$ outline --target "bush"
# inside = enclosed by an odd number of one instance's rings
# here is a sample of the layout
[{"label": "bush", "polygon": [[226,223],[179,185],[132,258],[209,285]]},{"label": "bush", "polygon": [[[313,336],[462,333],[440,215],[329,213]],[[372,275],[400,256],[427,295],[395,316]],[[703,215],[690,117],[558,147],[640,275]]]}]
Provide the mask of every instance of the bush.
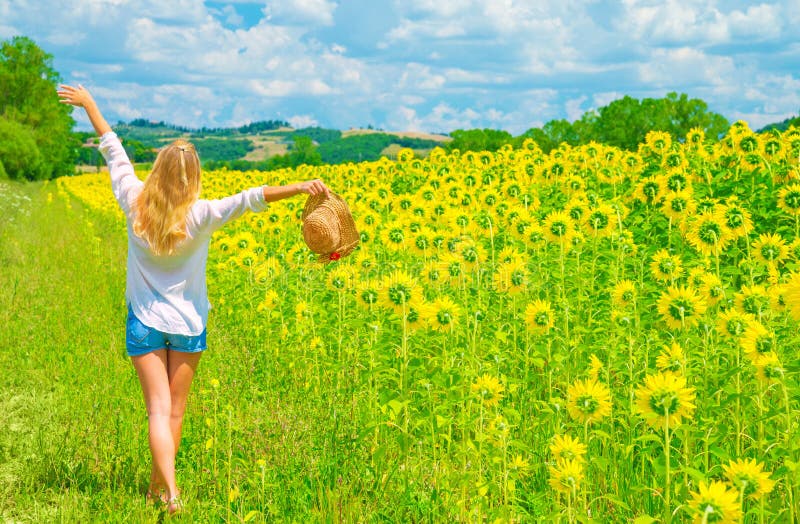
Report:
[{"label": "bush", "polygon": [[26,126],[15,121],[0,118],[0,161],[8,178],[15,180],[27,179],[31,181],[42,177],[43,158],[35,140],[33,130]]}]

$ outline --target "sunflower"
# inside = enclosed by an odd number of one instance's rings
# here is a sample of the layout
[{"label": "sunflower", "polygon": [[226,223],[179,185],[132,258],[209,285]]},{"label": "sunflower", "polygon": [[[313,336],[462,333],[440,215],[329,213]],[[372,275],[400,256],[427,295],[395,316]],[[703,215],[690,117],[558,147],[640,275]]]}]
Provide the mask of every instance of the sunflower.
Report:
[{"label": "sunflower", "polygon": [[464,278],[466,272],[461,259],[453,254],[448,252],[438,263],[443,283],[453,282],[457,282]]},{"label": "sunflower", "polygon": [[636,287],[633,281],[627,279],[617,282],[614,286],[611,292],[612,303],[618,307],[627,307],[635,304],[637,296]]},{"label": "sunflower", "polygon": [[755,366],[756,370],[756,375],[759,380],[767,384],[775,382],[781,381],[785,375],[785,371],[779,358],[774,352],[761,356],[758,365]]},{"label": "sunflower", "polygon": [[312,317],[312,312],[309,304],[305,301],[301,300],[296,304],[294,309],[295,313],[296,322],[299,323],[303,322],[303,320]]},{"label": "sunflower", "polygon": [[568,388],[567,397],[567,407],[569,412],[572,417],[582,424],[590,424],[596,422],[609,415],[610,415],[612,406],[611,401],[611,393],[607,386],[600,382],[593,379],[577,380]]},{"label": "sunflower", "polygon": [[719,313],[717,327],[723,337],[738,339],[745,331],[750,324],[757,321],[752,314],[742,312],[736,309],[730,309]]},{"label": "sunflower", "polygon": [[493,278],[494,285],[498,291],[511,294],[519,294],[527,288],[528,280],[528,271],[525,262],[521,260],[505,262],[500,264]]},{"label": "sunflower", "polygon": [[404,251],[407,246],[407,231],[403,224],[397,223],[381,230],[380,235],[380,239],[383,246],[388,250],[397,252]]},{"label": "sunflower", "polygon": [[257,306],[257,311],[262,312],[275,309],[279,301],[279,296],[277,292],[273,289],[269,289],[265,294],[265,298]]},{"label": "sunflower", "polygon": [[338,292],[345,292],[353,287],[354,274],[351,266],[337,265],[330,271],[326,280],[327,286],[330,290]]},{"label": "sunflower", "polygon": [[687,418],[693,415],[695,407],[694,403],[695,391],[693,387],[687,387],[685,376],[660,372],[653,375],[648,375],[643,384],[636,391],[637,411],[643,415],[650,426],[656,429],[664,428],[666,419],[668,416],[668,425],[673,428],[680,424],[682,418]]},{"label": "sunflower", "polygon": [[441,296],[425,306],[421,311],[423,317],[431,329],[442,332],[451,332],[461,316],[461,308],[449,297],[445,296]]},{"label": "sunflower", "polygon": [[550,479],[548,481],[551,487],[556,491],[573,495],[577,492],[584,477],[584,465],[583,461],[571,459],[566,459],[558,462],[555,466],[549,466]]},{"label": "sunflower", "polygon": [[422,297],[416,281],[403,271],[396,271],[383,279],[381,289],[381,295],[380,299],[382,304],[396,313],[401,316],[408,311],[408,307],[414,303],[420,301]]},{"label": "sunflower", "polygon": [[741,311],[752,315],[759,319],[768,314],[771,309],[771,297],[763,285],[755,285],[751,286],[743,285],[740,290],[734,297],[736,307]]},{"label": "sunflower", "polygon": [[793,216],[800,216],[800,184],[791,184],[784,187],[778,192],[778,207],[785,212]]},{"label": "sunflower", "polygon": [[706,256],[719,256],[733,236],[732,232],[725,224],[725,220],[723,216],[715,212],[710,212],[706,211],[701,213],[693,218],[689,223],[686,234],[686,239],[697,251]]},{"label": "sunflower", "polygon": [[598,238],[602,238],[610,236],[616,228],[617,224],[616,220],[617,216],[616,211],[610,204],[602,203],[588,211],[584,221],[584,229],[589,237]]},{"label": "sunflower", "polygon": [[740,205],[734,197],[728,199],[728,202],[720,207],[720,211],[724,219],[724,223],[730,231],[732,237],[737,238],[748,235],[753,230],[753,226],[750,212],[745,208]]},{"label": "sunflower", "polygon": [[590,364],[589,375],[591,379],[598,380],[599,375],[603,368],[603,364],[601,360],[593,353],[590,356]]},{"label": "sunflower", "polygon": [[763,466],[753,459],[737,459],[722,467],[725,475],[734,488],[744,496],[754,500],[759,500],[771,492],[774,487],[775,483],[770,477],[769,472],[763,471]]},{"label": "sunflower", "polygon": [[542,300],[536,299],[526,307],[525,314],[525,319],[528,330],[535,334],[541,334],[547,332],[555,324],[555,318],[549,302]]},{"label": "sunflower", "polygon": [[356,293],[359,304],[369,309],[377,305],[380,297],[379,286],[377,283],[371,280],[363,281],[358,284]]},{"label": "sunflower", "polygon": [[782,263],[788,258],[789,252],[789,248],[785,240],[779,235],[772,233],[766,233],[760,235],[752,244],[756,260],[767,265],[777,265]]},{"label": "sunflower", "polygon": [[557,210],[550,213],[545,217],[542,224],[542,228],[545,239],[549,242],[564,245],[569,245],[575,233],[575,224],[568,213],[562,210]]},{"label": "sunflower", "polygon": [[648,148],[655,153],[662,154],[670,149],[672,142],[672,138],[670,134],[666,132],[653,130],[648,132],[645,138],[645,143]]},{"label": "sunflower", "polygon": [[657,309],[670,329],[678,329],[692,327],[698,323],[699,319],[706,311],[707,305],[704,299],[700,296],[696,290],[682,286],[670,286],[667,291],[663,292],[657,303]]},{"label": "sunflower", "polygon": [[490,408],[498,405],[502,399],[505,388],[499,378],[489,374],[484,374],[476,379],[470,388],[472,392],[485,406]]},{"label": "sunflower", "polygon": [[725,289],[719,277],[712,273],[705,272],[701,278],[701,283],[698,289],[706,301],[709,306],[716,305],[725,295]]},{"label": "sunflower", "polygon": [[777,339],[775,333],[767,329],[759,321],[752,321],[745,330],[740,340],[740,344],[746,355],[752,362],[755,366],[759,366],[765,358],[775,353]]},{"label": "sunflower", "polygon": [[665,180],[662,176],[655,176],[641,179],[633,193],[633,197],[647,204],[659,206],[666,195],[667,191]]},{"label": "sunflower", "polygon": [[697,492],[690,492],[691,498],[689,506],[696,515],[694,520],[695,524],[705,523],[730,524],[738,523],[742,516],[738,493],[728,488],[724,482],[720,481],[700,481]]},{"label": "sunflower", "polygon": [[433,231],[428,227],[423,227],[411,237],[411,246],[415,254],[422,257],[426,257],[434,250],[432,241]]},{"label": "sunflower", "polygon": [[587,452],[587,446],[578,440],[567,435],[555,435],[549,448],[554,458],[558,462],[562,462],[565,460],[575,460],[579,462],[585,462],[584,456]]},{"label": "sunflower", "polygon": [[680,221],[692,215],[696,208],[696,203],[693,198],[693,193],[689,190],[685,189],[680,191],[667,193],[661,211],[669,218],[676,222]]},{"label": "sunflower", "polygon": [[656,279],[662,282],[668,282],[673,281],[681,277],[683,273],[683,268],[681,258],[677,255],[670,255],[666,249],[661,249],[654,254],[650,264],[650,268],[653,275]]},{"label": "sunflower", "polygon": [[526,255],[515,248],[507,244],[496,256],[496,261],[498,264],[516,262],[524,262],[526,259]]},{"label": "sunflower", "polygon": [[693,147],[698,147],[702,145],[705,140],[705,133],[703,129],[699,127],[695,127],[687,132],[685,142],[688,146]]},{"label": "sunflower", "polygon": [[660,371],[665,373],[670,372],[678,374],[682,374],[686,366],[686,357],[683,349],[678,343],[673,343],[669,346],[664,346],[664,347],[656,360],[656,365],[659,370]]}]

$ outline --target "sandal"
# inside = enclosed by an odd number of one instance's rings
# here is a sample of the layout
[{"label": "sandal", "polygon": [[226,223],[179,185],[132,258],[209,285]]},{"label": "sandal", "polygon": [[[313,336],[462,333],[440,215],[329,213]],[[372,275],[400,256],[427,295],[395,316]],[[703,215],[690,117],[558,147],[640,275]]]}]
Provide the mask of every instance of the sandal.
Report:
[{"label": "sandal", "polygon": [[158,488],[157,490],[152,487],[149,487],[145,494],[145,500],[146,504],[158,506],[165,503],[165,490],[162,488]]}]

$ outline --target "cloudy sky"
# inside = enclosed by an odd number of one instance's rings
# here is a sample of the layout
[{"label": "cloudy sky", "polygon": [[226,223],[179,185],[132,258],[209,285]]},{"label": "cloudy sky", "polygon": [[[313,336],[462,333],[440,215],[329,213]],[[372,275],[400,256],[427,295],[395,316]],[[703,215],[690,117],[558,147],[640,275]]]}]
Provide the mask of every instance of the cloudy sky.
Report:
[{"label": "cloudy sky", "polygon": [[578,119],[582,113],[624,96],[660,97],[673,90],[706,100],[711,109],[732,120],[745,119],[755,128],[800,112],[800,0],[764,3],[735,0],[598,1],[544,0],[276,0],[221,2],[194,0],[0,0],[0,39],[26,34],[54,57],[54,65],[65,81],[90,87],[110,121],[150,118],[193,127],[239,125],[256,120],[283,119],[298,127],[313,125],[343,129],[371,125],[385,129],[448,132],[458,128],[491,127],[517,133],[555,118]]}]

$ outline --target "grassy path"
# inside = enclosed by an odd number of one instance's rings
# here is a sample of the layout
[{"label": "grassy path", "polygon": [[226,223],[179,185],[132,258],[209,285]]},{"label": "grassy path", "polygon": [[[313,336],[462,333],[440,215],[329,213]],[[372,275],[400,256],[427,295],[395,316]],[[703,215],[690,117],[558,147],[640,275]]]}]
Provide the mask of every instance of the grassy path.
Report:
[{"label": "grassy path", "polygon": [[[149,474],[146,415],[137,379],[124,349],[126,239],[116,223],[93,223],[78,202],[59,195],[54,184],[0,184],[0,285],[0,470],[0,522],[158,522],[163,516],[144,504],[143,494]],[[268,335],[255,340],[239,335],[238,325],[258,321],[246,312],[227,311],[224,305],[211,316],[208,353],[204,356],[191,393],[178,460],[178,481],[188,505],[183,522],[354,522],[386,505],[385,493],[362,493],[368,460],[363,444],[353,439],[361,430],[351,411],[346,417],[336,408],[354,397],[353,385],[321,398],[308,395],[321,386],[316,377],[294,368],[297,354],[280,352]],[[238,496],[247,491],[249,503]]]},{"label": "grassy path", "polygon": [[133,505],[145,467],[136,456],[147,449],[143,431],[146,421],[137,392],[137,382],[124,352],[122,332],[114,327],[124,325],[124,238],[94,238],[79,209],[68,209],[64,200],[55,197],[55,186],[5,184],[0,212],[7,218],[0,231],[0,365],[4,371],[0,376],[0,460],[0,517],[7,521],[110,521],[135,518],[138,505]]}]

